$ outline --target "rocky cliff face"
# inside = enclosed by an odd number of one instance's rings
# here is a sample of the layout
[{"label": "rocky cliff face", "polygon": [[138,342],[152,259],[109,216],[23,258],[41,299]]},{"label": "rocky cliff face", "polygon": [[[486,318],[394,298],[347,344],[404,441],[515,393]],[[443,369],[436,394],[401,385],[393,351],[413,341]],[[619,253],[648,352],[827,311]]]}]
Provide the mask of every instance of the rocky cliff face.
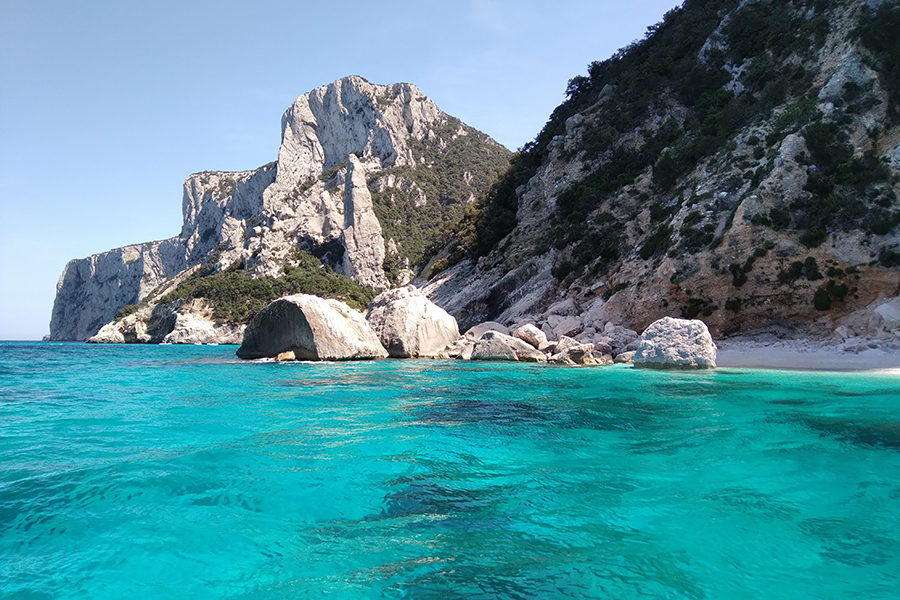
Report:
[{"label": "rocky cliff face", "polygon": [[82,259],[71,260],[66,266],[59,280],[50,324],[51,340],[86,340],[112,319],[123,306],[136,303],[169,278],[174,276],[186,267],[185,247],[178,237],[167,240],[123,247]]},{"label": "rocky cliff face", "polygon": [[372,198],[366,183],[364,168],[355,155],[350,155],[344,187],[344,222],[341,242],[345,250],[342,271],[349,277],[361,284],[384,290],[389,287],[383,268],[385,253],[385,244],[381,227],[374,212]]},{"label": "rocky cliff face", "polygon": [[640,41],[570,82],[567,101],[554,112],[544,131],[518,155],[513,169],[483,205],[474,257],[438,274],[424,289],[466,326],[468,314],[510,322],[523,319],[566,297],[584,306],[601,297],[612,319],[639,331],[663,315],[704,319],[715,336],[766,329],[828,336],[857,310],[900,292],[900,160],[900,100],[894,27],[900,27],[900,7],[896,1],[687,1]]},{"label": "rocky cliff face", "polygon": [[361,284],[384,290],[398,279],[398,272],[424,265],[426,238],[444,221],[458,219],[467,203],[485,191],[509,154],[501,145],[444,113],[412,84],[374,85],[359,77],[348,77],[298,97],[282,118],[282,141],[277,161],[255,170],[235,173],[205,172],[192,175],[184,182],[183,207],[184,222],[180,235],[168,240],[131,246],[69,262],[60,279],[50,327],[52,340],[84,340],[94,335],[127,304],[152,303],[203,266],[206,275],[238,264],[250,277],[279,276],[285,266],[296,265],[298,248],[315,254],[325,264]]}]

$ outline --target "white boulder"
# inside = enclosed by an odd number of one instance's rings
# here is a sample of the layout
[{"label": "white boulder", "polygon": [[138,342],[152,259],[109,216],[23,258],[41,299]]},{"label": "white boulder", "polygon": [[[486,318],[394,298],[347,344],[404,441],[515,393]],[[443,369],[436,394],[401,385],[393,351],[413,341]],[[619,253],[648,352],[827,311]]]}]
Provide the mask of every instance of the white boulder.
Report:
[{"label": "white boulder", "polygon": [[572,337],[582,333],[584,328],[581,319],[576,316],[566,316],[554,325],[552,325],[554,335],[559,339],[565,336]]},{"label": "white boulder", "polygon": [[596,298],[587,310],[580,315],[582,320],[586,327],[592,327],[598,330],[603,330],[604,326],[611,319],[605,307],[605,302],[600,298]]},{"label": "white boulder", "polygon": [[634,356],[637,351],[628,351],[619,354],[615,356],[614,363],[617,364],[632,364]]},{"label": "white boulder", "polygon": [[691,368],[696,369],[715,368],[716,354],[717,349],[705,323],[699,320],[688,320],[665,317],[652,323],[641,336],[639,345],[633,357],[635,367],[666,368]]},{"label": "white boulder", "polygon": [[500,323],[492,321],[487,321],[473,326],[466,331],[464,335],[465,338],[471,341],[479,341],[485,332],[494,331],[509,335],[509,329]]},{"label": "white boulder", "polygon": [[244,332],[243,343],[237,351],[238,357],[247,359],[273,357],[292,350],[297,360],[350,360],[384,358],[388,356],[375,333],[361,314],[340,301],[301,294],[281,298],[272,302],[252,319]]},{"label": "white boulder", "polygon": [[523,341],[538,349],[548,341],[546,336],[543,331],[542,331],[532,324],[525,324],[516,329],[512,334],[512,336]]},{"label": "white boulder", "polygon": [[517,338],[495,331],[488,331],[476,343],[471,356],[471,360],[501,360],[531,362],[547,362],[547,356],[529,344]]},{"label": "white boulder", "polygon": [[895,298],[879,305],[875,308],[869,322],[869,326],[870,330],[876,333],[889,332],[900,328],[900,298]]},{"label": "white boulder", "polygon": [[457,341],[460,337],[456,319],[432,302],[417,288],[413,285],[384,292],[374,299],[368,310],[367,321],[391,357],[403,358],[412,357],[432,357],[440,355],[447,347]]},{"label": "white boulder", "polygon": [[552,315],[565,316],[576,316],[580,311],[578,306],[574,299],[568,298],[551,305],[545,312],[544,316],[548,317]]}]

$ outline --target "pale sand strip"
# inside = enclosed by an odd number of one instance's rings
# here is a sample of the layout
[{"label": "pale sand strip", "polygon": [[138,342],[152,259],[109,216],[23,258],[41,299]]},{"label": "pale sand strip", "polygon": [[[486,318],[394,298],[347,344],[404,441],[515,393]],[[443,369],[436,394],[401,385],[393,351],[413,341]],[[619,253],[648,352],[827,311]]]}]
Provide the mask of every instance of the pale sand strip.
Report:
[{"label": "pale sand strip", "polygon": [[810,345],[804,342],[795,340],[768,346],[738,341],[724,341],[720,343],[716,361],[719,368],[752,368],[798,370],[859,371],[895,371],[900,377],[900,350],[893,348],[871,348],[859,352],[845,351],[841,345],[824,346]]}]

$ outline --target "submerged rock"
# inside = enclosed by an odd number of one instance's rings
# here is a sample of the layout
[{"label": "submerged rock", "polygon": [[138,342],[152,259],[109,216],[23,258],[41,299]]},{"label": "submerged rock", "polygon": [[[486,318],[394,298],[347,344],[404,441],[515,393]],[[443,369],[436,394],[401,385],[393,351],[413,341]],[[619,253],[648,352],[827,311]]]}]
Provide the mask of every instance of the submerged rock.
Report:
[{"label": "submerged rock", "polygon": [[237,352],[239,358],[249,359],[274,357],[286,352],[293,352],[297,360],[346,360],[384,358],[388,356],[375,333],[361,314],[340,301],[302,294],[298,294],[275,300],[253,318],[244,333],[243,342]]},{"label": "submerged rock", "polygon": [[699,320],[688,320],[665,317],[652,323],[641,336],[639,345],[633,357],[635,367],[664,368],[690,368],[695,369],[716,368],[716,347],[705,323]]},{"label": "submerged rock", "polygon": [[412,285],[384,292],[374,299],[369,308],[367,319],[370,325],[391,357],[403,358],[412,357],[430,357],[439,356],[448,346],[460,339],[456,319],[432,302],[419,290]]}]

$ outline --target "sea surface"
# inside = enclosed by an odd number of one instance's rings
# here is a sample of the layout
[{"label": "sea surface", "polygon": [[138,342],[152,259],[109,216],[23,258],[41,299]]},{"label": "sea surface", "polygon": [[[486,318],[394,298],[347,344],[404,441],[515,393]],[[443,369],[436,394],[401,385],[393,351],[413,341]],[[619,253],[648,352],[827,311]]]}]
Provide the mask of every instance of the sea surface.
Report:
[{"label": "sea surface", "polygon": [[583,368],[451,361],[384,361],[318,364],[239,361],[232,346],[102,346],[50,343],[0,343],[0,599],[315,598],[375,598],[892,599],[900,598],[900,375],[721,369],[713,373],[644,371],[625,366]]}]

